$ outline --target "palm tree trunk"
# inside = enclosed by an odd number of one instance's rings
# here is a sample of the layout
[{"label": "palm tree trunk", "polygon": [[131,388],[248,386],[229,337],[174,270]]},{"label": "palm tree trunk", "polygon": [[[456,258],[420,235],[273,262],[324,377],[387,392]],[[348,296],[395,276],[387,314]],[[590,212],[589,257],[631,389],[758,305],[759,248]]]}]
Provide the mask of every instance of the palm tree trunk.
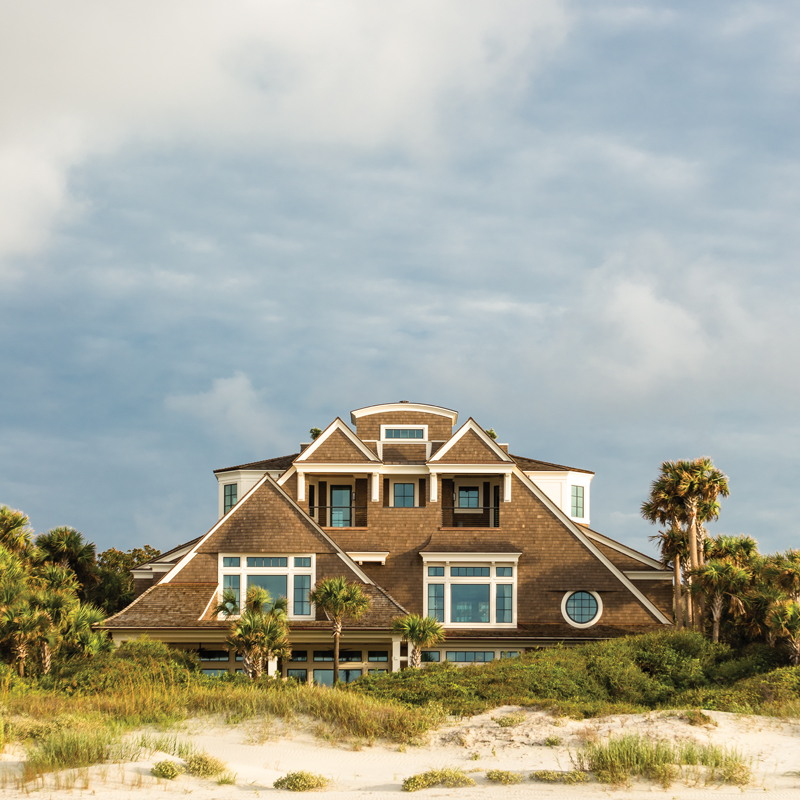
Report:
[{"label": "palm tree trunk", "polygon": [[48,642],[42,642],[42,664],[43,674],[48,675],[51,669],[51,651]]},{"label": "palm tree trunk", "polygon": [[789,637],[790,650],[791,654],[791,660],[794,667],[800,665],[800,638],[796,637]]},{"label": "palm tree trunk", "polygon": [[411,642],[411,662],[410,664],[411,668],[417,669],[421,667],[421,648]]},{"label": "palm tree trunk", "polygon": [[[697,517],[698,501],[696,497],[688,497],[685,502],[688,519],[688,532],[690,555],[690,565],[692,570],[696,570],[699,565],[697,541]],[[698,598],[695,596],[690,596],[690,603],[692,607],[692,624],[694,629],[698,630],[699,614]]]},{"label": "palm tree trunk", "polygon": [[719,636],[720,622],[723,605],[723,598],[721,593],[719,592],[714,594],[711,605],[713,623],[712,628],[712,641],[716,643],[719,641]]},{"label": "palm tree trunk", "polygon": [[242,664],[246,675],[252,680],[256,679],[257,676],[256,671],[257,670],[253,654],[249,649],[243,650],[243,659]]},{"label": "palm tree trunk", "polygon": [[333,682],[335,686],[339,681],[339,659],[340,637],[342,626],[341,620],[335,620],[334,625],[334,669]]},{"label": "palm tree trunk", "polygon": [[681,591],[681,576],[680,555],[676,554],[673,560],[674,564],[674,596],[675,622],[677,630],[682,630],[683,626],[683,613]]},{"label": "palm tree trunk", "polygon": [[20,677],[24,677],[24,670],[27,653],[27,644],[23,641],[18,641],[12,646],[18,662],[18,672]]}]

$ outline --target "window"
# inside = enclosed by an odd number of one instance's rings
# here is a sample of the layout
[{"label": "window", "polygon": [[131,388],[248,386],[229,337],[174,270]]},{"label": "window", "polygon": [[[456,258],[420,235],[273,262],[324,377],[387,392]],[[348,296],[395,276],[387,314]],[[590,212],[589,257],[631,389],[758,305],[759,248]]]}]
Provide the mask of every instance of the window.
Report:
[{"label": "window", "polygon": [[458,508],[480,508],[479,497],[479,487],[459,487],[458,492]]},{"label": "window", "polygon": [[293,679],[300,682],[305,683],[307,682],[307,670],[298,668],[299,669],[287,669],[287,679]]},{"label": "window", "polygon": [[483,663],[494,660],[494,651],[446,651],[446,660],[459,663]]},{"label": "window", "polygon": [[[339,663],[360,663],[362,660],[362,651],[340,650],[339,655]],[[334,659],[334,650],[327,650],[325,651],[314,651],[313,660],[316,662],[332,662]]]},{"label": "window", "polygon": [[224,668],[209,668],[205,669],[202,669],[202,674],[210,676],[217,677],[228,674],[228,670]]},{"label": "window", "polygon": [[[330,687],[333,686],[333,669],[315,669],[313,672],[314,680],[317,684]],[[343,669],[339,671],[340,682],[350,683],[358,679],[362,674],[362,669]]]},{"label": "window", "polygon": [[324,662],[328,661],[332,662],[334,654],[332,649],[325,651],[314,651],[313,658],[314,662]]},{"label": "window", "polygon": [[201,646],[199,647],[199,657],[201,661],[207,661],[228,662],[230,654],[228,650],[222,649],[207,649]]},{"label": "window", "polygon": [[312,613],[309,594],[314,581],[315,561],[313,555],[294,556],[256,555],[245,555],[237,556],[220,554],[220,582],[223,590],[231,589],[240,608],[246,597],[247,590],[254,586],[262,587],[269,592],[273,602],[283,597],[288,600],[288,615],[290,619],[303,618],[308,619]]},{"label": "window", "polygon": [[571,486],[571,516],[578,518],[584,518],[584,486]]},{"label": "window", "polygon": [[388,662],[388,651],[368,651],[368,662]]},{"label": "window", "polygon": [[500,651],[500,659],[510,658],[514,658],[519,657],[519,651]]},{"label": "window", "polygon": [[424,614],[434,618],[446,627],[466,628],[492,626],[514,626],[517,620],[516,571],[509,563],[492,566],[485,563],[464,563],[472,554],[454,554],[464,559],[459,563],[455,560],[446,566],[434,563],[426,563],[423,580],[424,584]]},{"label": "window", "polygon": [[444,602],[444,584],[428,584],[428,615],[440,622],[444,622],[445,605]]},{"label": "window", "polygon": [[368,674],[387,674],[388,670],[384,668],[371,668],[373,669],[368,669]]},{"label": "window", "polygon": [[352,527],[352,487],[348,486],[331,486],[331,514],[330,523],[331,527]]},{"label": "window", "polygon": [[296,650],[292,652],[290,660],[294,662],[307,662],[307,650]]},{"label": "window", "polygon": [[565,594],[562,600],[562,613],[566,621],[574,627],[589,627],[598,621],[602,612],[602,602],[598,593],[591,591],[577,591]]},{"label": "window", "polygon": [[424,439],[424,430],[421,428],[400,428],[392,429],[388,428],[384,430],[384,439]]},{"label": "window", "polygon": [[398,508],[401,507],[414,507],[414,483],[394,483],[394,507]]},{"label": "window", "polygon": [[436,663],[440,662],[440,651],[423,651],[421,654],[421,663]]},{"label": "window", "polygon": [[237,484],[227,484],[223,486],[224,492],[224,502],[223,513],[227,514],[237,501]]}]

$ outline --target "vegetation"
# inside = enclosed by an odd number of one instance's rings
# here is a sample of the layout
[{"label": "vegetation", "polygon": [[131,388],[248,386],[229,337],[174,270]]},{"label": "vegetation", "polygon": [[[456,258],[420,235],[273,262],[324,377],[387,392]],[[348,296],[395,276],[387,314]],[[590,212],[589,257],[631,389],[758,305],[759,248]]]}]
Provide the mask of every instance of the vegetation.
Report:
[{"label": "vegetation", "polygon": [[531,780],[551,783],[556,782],[572,785],[589,781],[589,776],[586,772],[578,771],[564,771],[543,770],[539,771],[534,771],[530,776]]},{"label": "vegetation", "polygon": [[188,773],[196,777],[205,778],[212,778],[218,776],[226,770],[227,764],[219,759],[204,752],[198,752],[190,756],[187,760],[186,765],[186,769]]},{"label": "vegetation", "polygon": [[339,654],[340,638],[345,620],[357,621],[370,608],[370,599],[363,591],[360,585],[356,583],[347,583],[345,577],[341,576],[319,581],[309,594],[310,602],[325,613],[332,624],[332,632],[334,643],[333,663],[334,671],[334,684],[339,683]]},{"label": "vegetation", "polygon": [[326,787],[330,783],[330,779],[318,774],[313,773],[306,771],[298,771],[290,773],[274,782],[273,786],[277,789],[285,789],[291,791],[309,791]]},{"label": "vegetation", "polygon": [[311,427],[309,432],[312,442],[314,441],[321,435],[322,431],[319,427]]},{"label": "vegetation", "polygon": [[523,776],[515,772],[494,769],[486,772],[487,779],[495,783],[499,783],[505,785],[512,785],[520,783],[523,781]]},{"label": "vegetation", "polygon": [[170,760],[164,760],[155,763],[151,770],[151,774],[155,777],[161,779],[173,780],[181,775],[184,771],[183,767],[179,764]]},{"label": "vegetation", "polygon": [[666,787],[679,775],[679,767],[706,767],[706,784],[717,780],[722,783],[745,784],[751,779],[751,768],[738,751],[715,745],[702,745],[689,740],[675,743],[662,740],[647,739],[635,733],[620,737],[613,737],[603,743],[589,743],[575,756],[576,764],[580,769],[593,772],[601,782],[615,784],[627,783],[632,776],[643,777],[660,782]]},{"label": "vegetation", "polygon": [[427,772],[409,777],[404,780],[402,786],[403,791],[412,792],[437,786],[444,786],[448,788],[454,788],[475,786],[475,781],[459,768],[442,768],[440,769],[433,769]]},{"label": "vegetation", "polygon": [[400,634],[411,646],[411,655],[409,661],[409,666],[416,669],[420,668],[423,648],[431,647],[444,641],[445,637],[443,626],[435,618],[430,616],[424,617],[414,614],[409,615],[393,620],[391,627],[392,632]]}]

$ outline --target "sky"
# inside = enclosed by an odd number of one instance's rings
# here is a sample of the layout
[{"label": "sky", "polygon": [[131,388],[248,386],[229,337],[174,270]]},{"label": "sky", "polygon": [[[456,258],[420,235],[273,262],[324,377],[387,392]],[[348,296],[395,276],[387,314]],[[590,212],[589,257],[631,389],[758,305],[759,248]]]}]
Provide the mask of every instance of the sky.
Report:
[{"label": "sky", "polygon": [[298,451],[309,430],[366,405],[403,399],[450,407],[496,431],[513,453],[593,470],[591,527],[646,552],[655,552],[639,510],[662,461],[708,455],[729,478],[731,491],[711,532],[753,535],[766,552],[798,546],[800,278],[800,17],[794,2],[639,2],[544,0],[412,0],[393,4],[362,0],[0,1],[0,503],[26,511],[36,532],[70,524],[102,548],[169,547],[204,533],[216,521],[218,496],[213,469]]}]

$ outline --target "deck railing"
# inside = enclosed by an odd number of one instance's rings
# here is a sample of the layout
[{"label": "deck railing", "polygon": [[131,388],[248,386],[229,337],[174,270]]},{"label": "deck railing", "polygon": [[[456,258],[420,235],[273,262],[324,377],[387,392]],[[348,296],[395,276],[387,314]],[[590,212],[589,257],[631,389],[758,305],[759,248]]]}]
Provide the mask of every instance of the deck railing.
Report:
[{"label": "deck railing", "polygon": [[315,518],[321,527],[367,527],[367,506],[320,506],[316,505],[309,508],[309,515]]}]

